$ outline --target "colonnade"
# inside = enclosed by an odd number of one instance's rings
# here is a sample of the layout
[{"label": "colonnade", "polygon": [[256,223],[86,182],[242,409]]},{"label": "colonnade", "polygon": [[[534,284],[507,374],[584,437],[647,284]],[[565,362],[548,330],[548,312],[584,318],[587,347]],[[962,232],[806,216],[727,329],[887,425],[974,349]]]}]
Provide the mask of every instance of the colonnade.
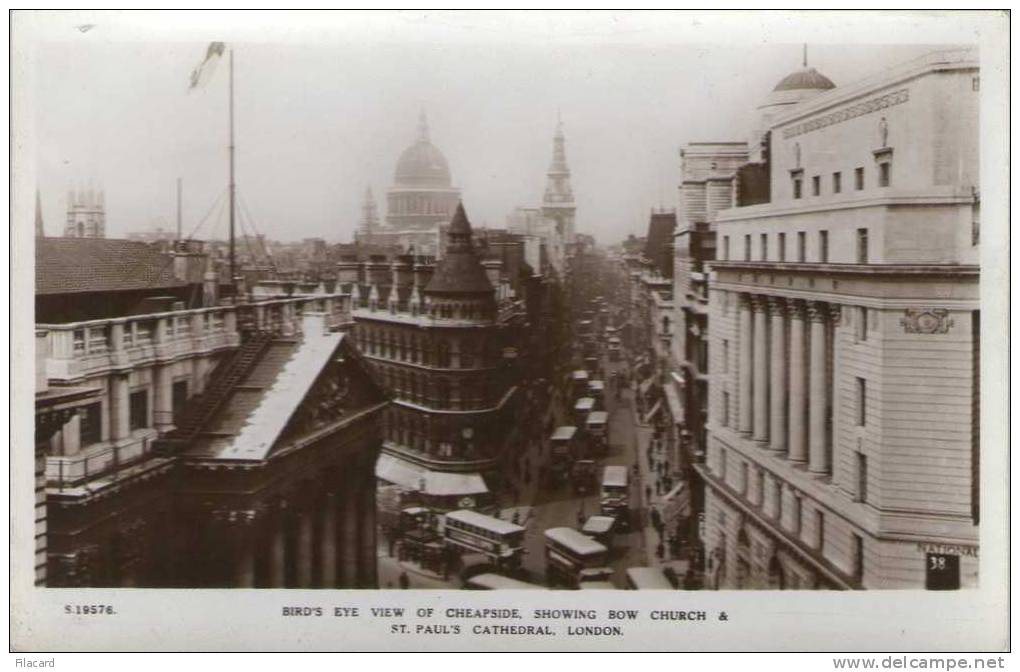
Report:
[{"label": "colonnade", "polygon": [[812,473],[830,473],[832,468],[831,375],[833,352],[831,330],[839,321],[840,307],[830,303],[744,293],[738,296],[738,383],[739,397],[738,430],[767,449],[785,453],[790,461],[806,463]]},{"label": "colonnade", "polygon": [[232,539],[231,566],[225,581],[235,588],[374,588],[377,584],[375,481],[374,467],[359,467],[313,481],[299,481],[287,495],[274,497],[257,509],[221,512],[221,522],[227,522],[226,531]]}]

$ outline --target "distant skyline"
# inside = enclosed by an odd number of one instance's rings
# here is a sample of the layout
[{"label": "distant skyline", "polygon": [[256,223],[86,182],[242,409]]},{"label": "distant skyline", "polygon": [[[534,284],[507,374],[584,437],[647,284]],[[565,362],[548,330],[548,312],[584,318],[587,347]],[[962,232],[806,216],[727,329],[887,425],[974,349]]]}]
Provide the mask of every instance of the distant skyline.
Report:
[{"label": "distant skyline", "polygon": [[[247,211],[259,232],[283,241],[319,236],[330,242],[349,242],[358,223],[365,186],[373,187],[382,217],[397,157],[414,139],[419,109],[426,109],[433,143],[444,152],[473,225],[500,228],[514,207],[540,204],[558,111],[562,115],[577,207],[577,228],[607,245],[644,232],[651,208],[675,207],[680,147],[687,142],[746,140],[754,108],[781,78],[801,67],[802,43],[684,44],[677,40],[612,44],[563,31],[570,39],[515,43],[514,34],[484,32],[488,45],[444,39],[442,15],[414,23],[412,13],[371,14],[373,29],[357,41],[341,39],[351,28],[327,28],[304,45],[266,35],[265,44],[246,39],[227,43],[235,50],[238,207]],[[176,225],[175,179],[183,179],[183,230],[189,234],[225,191],[227,183],[227,64],[225,59],[204,89],[188,92],[189,73],[202,60],[208,43],[200,33],[166,31],[160,39],[133,39],[131,32],[99,20],[85,32],[69,29],[81,19],[67,14],[59,41],[43,40],[36,44],[32,104],[38,180],[47,236],[62,234],[68,188],[91,183],[106,190],[107,236]],[[929,51],[933,45],[857,45],[809,45],[809,63],[841,86]],[[226,236],[226,209],[195,232],[197,238]],[[416,40],[401,41],[397,28],[415,24]]]}]

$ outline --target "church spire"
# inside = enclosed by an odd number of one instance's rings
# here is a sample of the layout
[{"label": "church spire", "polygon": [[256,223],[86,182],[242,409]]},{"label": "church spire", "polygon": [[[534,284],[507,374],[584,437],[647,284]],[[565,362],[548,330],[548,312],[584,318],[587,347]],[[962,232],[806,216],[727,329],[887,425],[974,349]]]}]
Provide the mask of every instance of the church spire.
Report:
[{"label": "church spire", "polygon": [[544,200],[545,203],[573,203],[573,196],[570,181],[570,170],[567,163],[565,148],[565,138],[562,121],[558,119],[554,136],[552,160],[547,175],[547,183]]},{"label": "church spire", "polygon": [[419,113],[418,128],[418,142],[430,142],[429,127],[424,107],[423,106]]},{"label": "church spire", "polygon": [[365,189],[362,206],[362,218],[360,228],[363,233],[371,233],[377,229],[379,225],[379,220],[377,204],[370,185]]},{"label": "church spire", "polygon": [[547,181],[542,206],[543,216],[556,222],[557,232],[569,242],[573,241],[574,232],[575,206],[565,148],[565,138],[562,119],[557,111],[557,125],[553,140],[553,156],[547,175]]}]

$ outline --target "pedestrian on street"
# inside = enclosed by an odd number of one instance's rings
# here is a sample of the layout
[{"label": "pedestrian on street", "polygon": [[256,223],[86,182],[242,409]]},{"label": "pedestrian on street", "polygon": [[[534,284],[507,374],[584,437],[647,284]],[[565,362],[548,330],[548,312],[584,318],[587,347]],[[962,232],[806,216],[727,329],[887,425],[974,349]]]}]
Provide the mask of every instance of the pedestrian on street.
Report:
[{"label": "pedestrian on street", "polygon": [[409,578],[406,571],[402,571],[398,579],[399,584],[401,589],[408,589],[410,583]]},{"label": "pedestrian on street", "polygon": [[651,498],[651,486],[646,485],[645,490],[646,500],[650,500]]}]

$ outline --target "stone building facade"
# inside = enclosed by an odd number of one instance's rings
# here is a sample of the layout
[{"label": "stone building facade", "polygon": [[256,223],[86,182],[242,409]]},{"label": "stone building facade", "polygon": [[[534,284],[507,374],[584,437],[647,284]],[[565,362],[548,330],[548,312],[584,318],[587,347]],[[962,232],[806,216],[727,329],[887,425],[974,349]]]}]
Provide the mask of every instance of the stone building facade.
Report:
[{"label": "stone building facade", "polygon": [[[37,287],[47,292],[50,322],[37,324],[37,482],[45,504],[38,521],[45,563],[36,569],[47,586],[246,587],[373,587],[375,583],[375,514],[374,463],[380,447],[379,419],[387,400],[343,332],[351,326],[349,296],[323,293],[249,297],[243,303],[201,306],[203,283],[184,283],[201,307],[164,306],[159,300],[180,281],[164,272],[173,258],[96,254],[98,242],[123,253],[139,242],[79,240],[38,248]],[[92,300],[103,293],[129,293],[132,303],[108,301],[118,314],[83,320],[59,320],[59,307]],[[80,243],[77,256],[64,248]]]},{"label": "stone building facade", "polygon": [[722,588],[950,588],[975,586],[978,580],[979,416],[978,65],[975,52],[955,50],[937,52],[848,87],[823,86],[777,114],[770,124],[771,203],[722,210],[714,220],[720,257],[710,267],[708,457],[700,472],[705,482],[710,584]]}]

